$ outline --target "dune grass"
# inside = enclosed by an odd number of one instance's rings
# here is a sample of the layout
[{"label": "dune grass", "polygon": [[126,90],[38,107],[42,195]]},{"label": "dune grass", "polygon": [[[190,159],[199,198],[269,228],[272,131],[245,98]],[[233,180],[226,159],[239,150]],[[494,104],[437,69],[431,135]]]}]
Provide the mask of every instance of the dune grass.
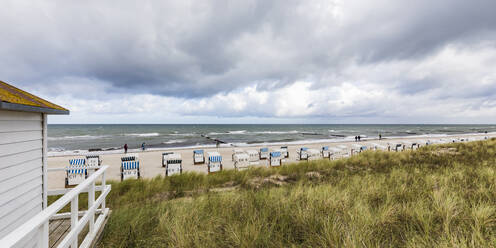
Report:
[{"label": "dune grass", "polygon": [[212,175],[189,173],[167,178],[158,177],[150,180],[131,180],[123,182],[112,182],[112,191],[107,202],[112,212],[98,247],[346,247],[496,247],[496,140],[490,141],[425,147],[415,152],[390,153],[369,151],[348,159],[333,161],[324,160],[286,165],[280,168],[254,169],[240,172],[226,171]]}]

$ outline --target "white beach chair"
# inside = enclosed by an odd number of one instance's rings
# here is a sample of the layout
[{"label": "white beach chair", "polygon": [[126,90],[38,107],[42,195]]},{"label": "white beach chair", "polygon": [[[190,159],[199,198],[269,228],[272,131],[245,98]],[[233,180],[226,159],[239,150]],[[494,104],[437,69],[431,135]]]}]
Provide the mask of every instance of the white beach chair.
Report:
[{"label": "white beach chair", "polygon": [[75,186],[82,182],[87,178],[88,174],[86,162],[86,160],[82,158],[77,158],[79,159],[70,159],[69,161],[69,165],[66,170],[66,176],[65,185],[66,187],[70,187]]},{"label": "white beach chair", "polygon": [[383,145],[376,143],[371,143],[371,147],[373,148],[370,148],[376,150],[380,150],[384,151],[387,150],[387,147]]},{"label": "white beach chair", "polygon": [[167,165],[167,163],[169,155],[174,154],[174,152],[165,152],[163,153],[162,154],[162,167],[166,167]]},{"label": "white beach chair", "polygon": [[173,154],[169,154],[166,159],[166,176],[170,176],[183,173],[182,172],[182,161],[181,154],[177,153],[171,153]]},{"label": "white beach chair", "polygon": [[218,172],[222,170],[222,156],[217,152],[209,152],[207,153],[208,161],[207,167],[209,175],[211,173],[213,173]]},{"label": "white beach chair", "polygon": [[260,160],[268,159],[269,157],[269,149],[265,147],[264,148],[260,148]]},{"label": "white beach chair", "polygon": [[86,161],[88,168],[88,176],[92,175],[96,170],[98,170],[101,165],[102,161],[100,159],[99,155],[90,155],[86,156]]},{"label": "white beach chair", "polygon": [[307,152],[307,156],[308,154],[307,160],[317,160],[321,158],[321,151],[316,149],[308,149]]},{"label": "white beach chair", "polygon": [[270,153],[269,157],[270,155],[269,165],[272,167],[277,167],[282,165],[282,157],[283,159],[282,152],[280,151],[275,151]]},{"label": "white beach chair", "polygon": [[330,155],[330,160],[331,158],[333,160],[338,159],[342,157],[342,154],[343,150],[339,148],[335,147],[330,147],[329,149],[331,154]]},{"label": "white beach chair", "polygon": [[245,153],[243,149],[242,149],[237,148],[233,150],[232,159],[233,163],[235,160],[234,158],[236,154],[241,154]]},{"label": "white beach chair", "polygon": [[205,163],[205,159],[204,152],[203,150],[194,150],[193,153],[193,158],[194,164],[201,164]]},{"label": "white beach chair", "polygon": [[252,165],[259,165],[260,163],[260,161],[259,152],[255,150],[247,150],[247,153],[249,157],[249,164]]},{"label": "white beach chair", "polygon": [[288,146],[282,146],[281,145],[280,150],[282,154],[283,158],[289,158],[289,153]]},{"label": "white beach chair", "polygon": [[233,155],[234,157],[233,156],[234,165],[235,169],[240,170],[244,170],[250,167],[250,158],[248,154],[244,152],[241,153],[237,153]]}]

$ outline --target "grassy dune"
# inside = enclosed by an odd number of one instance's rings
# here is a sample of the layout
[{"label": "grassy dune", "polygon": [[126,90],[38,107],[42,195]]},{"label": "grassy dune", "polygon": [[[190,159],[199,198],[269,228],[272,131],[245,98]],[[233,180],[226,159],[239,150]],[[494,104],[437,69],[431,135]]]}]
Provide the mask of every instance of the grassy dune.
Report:
[{"label": "grassy dune", "polygon": [[107,224],[99,247],[290,247],[294,246],[311,247],[496,247],[496,140],[491,141],[426,147],[414,152],[391,153],[383,152],[366,152],[346,160],[304,162],[285,166],[281,168],[256,169],[240,172],[226,171],[210,176],[188,173],[174,177],[113,183],[108,203],[113,212]]}]

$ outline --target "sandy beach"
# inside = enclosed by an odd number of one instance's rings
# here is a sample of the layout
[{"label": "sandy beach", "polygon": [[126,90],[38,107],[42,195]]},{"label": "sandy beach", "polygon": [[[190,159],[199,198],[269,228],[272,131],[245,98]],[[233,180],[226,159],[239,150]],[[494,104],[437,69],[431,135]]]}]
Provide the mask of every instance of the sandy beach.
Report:
[{"label": "sandy beach", "polygon": [[[370,139],[359,142],[348,141],[344,142],[301,144],[294,144],[288,145],[289,157],[283,163],[290,163],[298,161],[297,155],[296,151],[303,147],[321,150],[322,146],[329,146],[331,150],[333,148],[341,149],[343,153],[350,153],[352,149],[357,149],[356,144],[367,146],[369,149],[377,145],[385,147],[389,144],[408,143],[424,143],[428,141],[435,143],[443,143],[452,142],[453,139],[457,140],[464,139],[470,141],[480,140],[486,137],[495,137],[496,133],[488,134],[474,134],[452,135],[440,137],[436,136],[430,137],[412,137],[379,139]],[[127,154],[136,153],[139,155],[142,178],[153,178],[157,176],[165,176],[165,168],[162,167],[162,153],[168,151],[173,151],[181,154],[182,160],[183,172],[190,172],[207,173],[207,164],[193,165],[193,152],[194,148],[187,149],[168,149],[148,151],[132,152]],[[120,174],[121,158],[124,154],[123,150],[121,153],[99,155],[103,165],[109,165],[106,175],[107,180],[120,180]],[[212,151],[218,151],[223,158],[223,169],[234,169],[234,164],[232,157],[234,147],[221,147],[219,148],[203,148],[205,153]],[[48,168],[63,168],[67,166],[70,159],[75,158],[83,158],[90,153],[71,156],[54,156],[48,158]],[[65,171],[50,171],[48,178],[48,183],[49,189],[63,188],[65,180]],[[268,145],[264,146],[236,147],[245,150],[257,150],[263,147],[267,147],[272,151],[281,147],[281,145]],[[259,166],[263,166],[268,167],[268,160],[261,160]],[[90,154],[95,156],[95,153]]]}]

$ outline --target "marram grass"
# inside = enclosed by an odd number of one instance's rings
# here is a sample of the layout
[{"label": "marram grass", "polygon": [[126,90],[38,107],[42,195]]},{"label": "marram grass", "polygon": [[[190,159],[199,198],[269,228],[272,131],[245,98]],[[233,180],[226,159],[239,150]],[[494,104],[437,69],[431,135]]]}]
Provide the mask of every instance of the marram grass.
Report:
[{"label": "marram grass", "polygon": [[383,152],[366,152],[346,160],[305,162],[285,166],[281,168],[255,169],[241,172],[227,171],[213,175],[203,175],[191,173],[165,178],[113,182],[107,205],[113,210],[98,247],[496,247],[496,140],[490,141],[427,147],[414,152],[391,153]]}]

